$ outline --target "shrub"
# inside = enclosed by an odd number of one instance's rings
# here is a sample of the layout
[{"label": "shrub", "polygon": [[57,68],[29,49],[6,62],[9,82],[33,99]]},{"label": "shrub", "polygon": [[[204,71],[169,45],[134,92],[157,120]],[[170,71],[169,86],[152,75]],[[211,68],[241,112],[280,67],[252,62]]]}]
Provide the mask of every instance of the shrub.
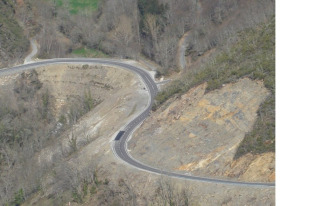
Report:
[{"label": "shrub", "polygon": [[83,197],[85,197],[88,193],[88,184],[84,179],[83,188]]},{"label": "shrub", "polygon": [[76,189],[72,192],[72,198],[74,202],[79,203],[83,203],[83,200],[81,194],[80,195]]},{"label": "shrub", "polygon": [[15,193],[13,202],[11,203],[14,205],[18,206],[22,204],[25,200],[24,192],[23,189],[19,189],[18,192]]},{"label": "shrub", "polygon": [[94,106],[95,105],[94,100],[92,97],[90,90],[87,91],[89,92],[85,92],[84,97],[84,105],[85,109],[87,112],[91,110]]},{"label": "shrub", "polygon": [[83,66],[82,64],[82,69],[88,69],[89,67],[89,65],[88,64],[84,64]]},{"label": "shrub", "polygon": [[93,185],[90,190],[90,194],[93,195],[97,193],[97,189],[95,185]]}]

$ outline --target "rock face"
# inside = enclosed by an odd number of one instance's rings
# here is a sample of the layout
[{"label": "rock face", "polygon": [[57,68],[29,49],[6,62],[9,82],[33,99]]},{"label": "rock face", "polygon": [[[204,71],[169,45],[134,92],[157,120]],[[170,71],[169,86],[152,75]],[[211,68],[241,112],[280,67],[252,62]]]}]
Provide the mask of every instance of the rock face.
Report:
[{"label": "rock face", "polygon": [[274,181],[274,159],[275,157],[273,153],[255,156],[251,155],[245,156],[237,160],[233,159],[236,149],[246,133],[250,131],[256,119],[256,113],[260,105],[268,95],[268,91],[264,87],[262,82],[256,82],[246,78],[233,84],[229,84],[220,89],[205,94],[206,84],[201,85],[194,88],[180,98],[175,100],[170,104],[164,105],[149,118],[133,137],[129,144],[129,148],[134,157],[143,162],[156,167],[194,175],[237,179],[251,181]]}]

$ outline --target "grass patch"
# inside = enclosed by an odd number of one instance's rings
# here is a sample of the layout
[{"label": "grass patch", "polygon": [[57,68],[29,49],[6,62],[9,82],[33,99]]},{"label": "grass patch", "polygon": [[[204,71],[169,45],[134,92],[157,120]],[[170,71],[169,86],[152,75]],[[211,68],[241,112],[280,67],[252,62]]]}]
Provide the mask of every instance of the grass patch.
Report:
[{"label": "grass patch", "polygon": [[80,12],[80,11],[87,10],[93,11],[97,9],[98,4],[98,0],[70,0],[69,3],[71,8],[70,11],[71,14],[76,14]]},{"label": "grass patch", "polygon": [[83,47],[84,48],[79,48],[72,51],[72,54],[76,56],[83,57],[101,58],[105,58],[109,57],[108,55],[98,50],[85,48]]},{"label": "grass patch", "polygon": [[237,158],[249,152],[256,154],[271,151],[275,151],[274,145],[275,145],[275,86],[275,19],[273,16],[269,21],[259,25],[255,28],[247,29],[239,33],[237,41],[226,50],[218,54],[212,63],[208,63],[204,68],[186,73],[179,79],[172,82],[162,91],[157,95],[153,110],[155,110],[168,99],[174,96],[179,96],[185,93],[191,88],[205,82],[209,83],[206,92],[219,88],[224,84],[233,82],[244,77],[248,77],[254,80],[263,80],[265,87],[271,91],[271,94],[265,102],[260,107],[257,120],[252,131],[246,135],[237,152],[235,158]]},{"label": "grass patch", "polygon": [[62,7],[63,5],[63,1],[61,0],[56,0],[55,2],[57,7]]},{"label": "grass patch", "polygon": [[[94,11],[97,9],[99,0],[69,0],[69,8],[68,8],[71,14],[77,14],[81,12],[90,11]],[[55,2],[57,7],[61,7],[64,6],[64,1],[62,0],[56,0]]]}]

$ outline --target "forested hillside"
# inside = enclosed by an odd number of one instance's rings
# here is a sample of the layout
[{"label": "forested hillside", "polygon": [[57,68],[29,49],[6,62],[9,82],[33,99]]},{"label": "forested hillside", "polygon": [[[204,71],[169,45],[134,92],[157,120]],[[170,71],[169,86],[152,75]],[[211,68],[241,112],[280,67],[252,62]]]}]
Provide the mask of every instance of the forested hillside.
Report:
[{"label": "forested hillside", "polygon": [[15,16],[16,10],[14,1],[10,0],[1,0],[0,3],[0,68],[5,67],[17,61],[21,62],[22,56],[23,58],[28,50],[29,44],[28,40],[24,34],[23,30],[18,23]]},{"label": "forested hillside", "polygon": [[137,59],[144,56],[158,63],[163,68],[161,73],[169,73],[180,70],[177,56],[179,40],[186,34],[188,35],[187,42],[187,58],[194,62],[200,57],[222,44],[225,39],[236,34],[240,30],[253,26],[258,23],[265,20],[274,13],[274,2],[265,0],[261,1],[227,0],[215,1],[209,0],[203,1],[189,0],[129,0],[79,1],[59,0],[55,1],[29,0],[23,0],[19,7],[19,17],[25,25],[29,25],[28,29],[34,31],[41,46],[40,51],[40,57],[58,57],[71,54],[76,55],[82,48],[85,52],[81,54],[85,56],[91,55],[104,56],[108,55],[112,57]]},{"label": "forested hillside", "polygon": [[[89,90],[82,90],[80,95],[72,95],[67,97],[65,105],[63,104],[61,108],[60,115],[57,111],[57,101],[54,95],[49,91],[49,86],[44,86],[36,71],[25,72],[9,80],[10,84],[1,87],[0,96],[0,183],[5,186],[0,189],[0,204],[4,201],[18,204],[24,200],[15,200],[20,195],[18,191],[21,190],[23,199],[27,195],[35,192],[39,181],[38,177],[42,174],[44,169],[37,167],[33,176],[29,171],[32,167],[31,159],[35,156],[35,154],[42,150],[64,132],[74,125],[80,117],[91,110],[98,102],[93,99]],[[0,82],[3,83],[4,79],[1,77]],[[72,145],[73,148],[77,146]]]}]

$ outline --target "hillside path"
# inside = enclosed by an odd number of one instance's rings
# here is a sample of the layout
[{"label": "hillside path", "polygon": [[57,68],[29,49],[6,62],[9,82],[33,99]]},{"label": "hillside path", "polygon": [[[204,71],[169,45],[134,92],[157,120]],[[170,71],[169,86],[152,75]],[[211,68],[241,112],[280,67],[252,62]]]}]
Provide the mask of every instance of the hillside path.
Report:
[{"label": "hillside path", "polygon": [[33,61],[32,58],[36,56],[38,52],[38,48],[37,43],[35,39],[31,39],[30,41],[31,45],[31,50],[30,54],[25,57],[24,64],[25,64],[29,63]]}]

